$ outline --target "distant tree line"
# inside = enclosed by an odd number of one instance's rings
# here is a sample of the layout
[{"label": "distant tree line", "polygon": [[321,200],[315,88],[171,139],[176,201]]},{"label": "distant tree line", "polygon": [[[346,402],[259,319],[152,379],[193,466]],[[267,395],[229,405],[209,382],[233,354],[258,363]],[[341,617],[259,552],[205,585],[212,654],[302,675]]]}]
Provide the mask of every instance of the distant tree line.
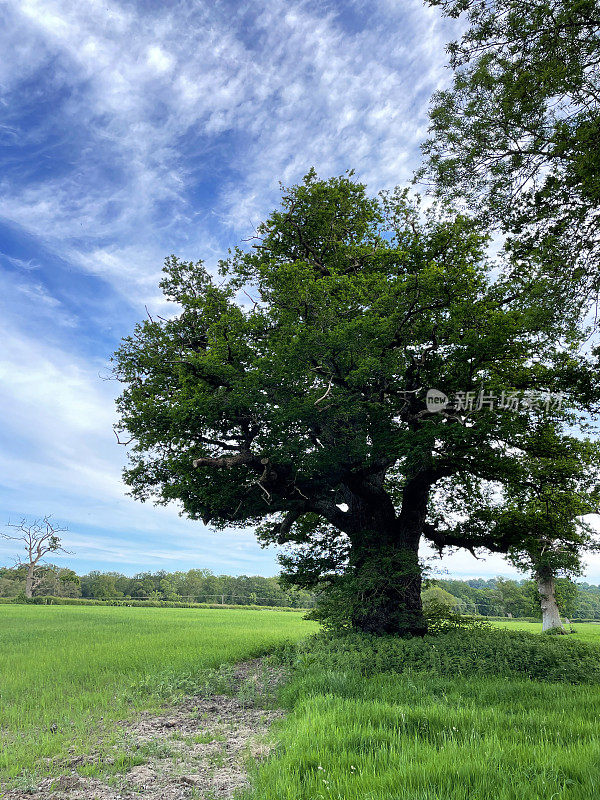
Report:
[{"label": "distant tree line", "polygon": [[[214,603],[309,608],[315,604],[315,595],[310,592],[282,587],[278,577],[216,575],[208,569],[192,569],[185,572],[143,572],[131,577],[115,572],[92,571],[80,577],[73,571],[50,564],[40,567],[39,579],[33,596],[78,597],[101,600],[142,599],[160,601]],[[451,579],[430,579],[422,594],[425,607],[434,602],[445,604],[461,613],[496,617],[540,618],[540,606],[536,583],[531,580],[509,580],[499,577],[492,579],[455,580]],[[583,582],[575,583],[566,579],[557,579],[557,597],[561,614],[570,619],[600,619],[600,586]],[[18,566],[11,568],[0,568],[0,597],[16,597],[25,593],[26,567]]]},{"label": "distant tree line", "polygon": [[[423,594],[423,601],[425,606],[434,601],[446,604],[460,613],[502,617],[511,616],[515,618],[541,618],[540,600],[536,583],[532,580],[509,580],[499,577],[492,579],[471,579],[466,581],[447,579],[430,580]],[[565,578],[557,578],[556,583],[556,598],[561,614],[569,619],[600,619],[600,586],[583,582],[575,583]]]},{"label": "distant tree line", "polygon": [[[308,591],[282,588],[277,577],[216,575],[208,569],[192,569],[185,572],[143,572],[131,577],[115,572],[92,571],[82,576],[77,576],[75,572],[50,564],[39,567],[34,596],[78,597],[102,600],[135,599],[250,605],[277,606],[297,608],[310,608],[314,603],[314,595]],[[0,568],[0,597],[15,597],[25,593],[26,569],[23,565],[12,568]]]}]

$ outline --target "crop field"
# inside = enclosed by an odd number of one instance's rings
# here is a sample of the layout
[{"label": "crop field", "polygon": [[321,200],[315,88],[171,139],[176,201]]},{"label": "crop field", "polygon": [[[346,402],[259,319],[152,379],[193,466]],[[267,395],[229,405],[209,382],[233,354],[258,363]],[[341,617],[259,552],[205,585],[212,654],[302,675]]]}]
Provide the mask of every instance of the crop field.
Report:
[{"label": "crop field", "polygon": [[[210,668],[250,659],[275,650],[289,677],[277,699],[288,715],[272,725],[270,736],[277,746],[269,758],[250,767],[252,786],[234,794],[249,800],[585,800],[600,795],[600,625],[575,625],[575,636],[541,636],[540,625],[515,622],[495,623],[490,631],[455,631],[422,640],[328,635],[308,636],[318,628],[295,613],[277,611],[166,609],[64,606],[0,606],[1,738],[0,774],[5,781],[26,775],[60,774],[62,756],[88,752],[100,737],[114,758],[119,722],[143,710],[164,714],[182,695],[195,693]],[[114,772],[127,776],[145,761],[125,750],[113,763]],[[204,797],[195,787],[185,797]],[[94,763],[85,774],[94,776]]]},{"label": "crop field", "polygon": [[[600,645],[600,623],[575,623],[572,625],[567,625],[567,630],[575,632],[571,635],[576,639]],[[541,632],[541,623],[533,623],[516,620],[495,621],[491,624],[495,627],[503,628],[509,630],[518,630],[533,633],[537,633]]]},{"label": "crop field", "polygon": [[205,669],[258,656],[284,642],[293,642],[315,630],[316,626],[303,620],[301,614],[280,611],[168,609],[104,607],[0,605],[0,778],[7,778],[36,768],[43,760],[60,756],[69,747],[84,751],[98,726],[110,731],[111,724],[128,716],[135,710],[157,707],[165,698],[195,686]]}]

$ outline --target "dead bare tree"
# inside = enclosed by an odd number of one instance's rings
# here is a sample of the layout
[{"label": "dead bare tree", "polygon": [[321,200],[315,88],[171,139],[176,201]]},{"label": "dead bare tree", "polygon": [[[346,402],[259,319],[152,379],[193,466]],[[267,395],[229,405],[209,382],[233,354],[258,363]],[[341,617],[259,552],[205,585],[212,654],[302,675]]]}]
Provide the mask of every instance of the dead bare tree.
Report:
[{"label": "dead bare tree", "polygon": [[16,534],[0,533],[0,538],[23,543],[26,554],[26,559],[17,554],[15,560],[17,566],[26,566],[27,570],[25,590],[26,597],[32,597],[36,582],[36,570],[45,554],[58,552],[70,553],[62,547],[60,538],[58,534],[68,530],[64,528],[59,528],[52,523],[48,515],[41,519],[37,519],[29,523],[25,518],[19,523],[8,523],[7,527],[15,529]]}]

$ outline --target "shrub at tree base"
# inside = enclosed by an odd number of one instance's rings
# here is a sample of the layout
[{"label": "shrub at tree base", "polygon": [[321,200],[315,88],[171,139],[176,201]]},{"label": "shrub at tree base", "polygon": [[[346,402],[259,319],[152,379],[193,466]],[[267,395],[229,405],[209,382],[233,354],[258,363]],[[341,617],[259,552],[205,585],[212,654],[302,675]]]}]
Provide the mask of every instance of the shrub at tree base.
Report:
[{"label": "shrub at tree base", "polygon": [[600,653],[597,646],[569,638],[472,627],[469,629],[456,629],[423,637],[401,638],[390,636],[380,637],[353,632],[315,636],[291,649],[281,651],[280,658],[305,671],[337,671],[367,675],[390,672],[424,672],[431,676],[479,676],[521,678],[573,684],[600,684]]}]

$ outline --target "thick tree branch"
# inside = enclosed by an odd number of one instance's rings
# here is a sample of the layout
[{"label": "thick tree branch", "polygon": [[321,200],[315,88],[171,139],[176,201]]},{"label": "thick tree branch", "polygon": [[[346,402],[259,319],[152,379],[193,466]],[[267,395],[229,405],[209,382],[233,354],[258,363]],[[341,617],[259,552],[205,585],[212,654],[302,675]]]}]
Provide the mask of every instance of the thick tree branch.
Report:
[{"label": "thick tree branch", "polygon": [[299,508],[289,511],[281,522],[274,527],[275,534],[278,544],[283,544],[287,542],[289,534],[295,522],[297,522],[306,512],[306,507],[299,507]]},{"label": "thick tree branch", "polygon": [[232,456],[205,457],[201,457],[193,460],[193,467],[210,466],[217,468],[229,468],[245,464],[257,467],[262,468],[261,459],[256,455],[250,452],[245,451]]},{"label": "thick tree branch", "polygon": [[320,515],[335,527],[346,533],[351,527],[351,514],[340,510],[335,503],[333,499],[320,497],[311,502],[311,510]]},{"label": "thick tree branch", "polygon": [[516,542],[515,538],[507,535],[496,537],[491,534],[471,536],[452,532],[440,531],[429,523],[424,523],[423,530],[424,537],[433,543],[440,552],[446,547],[457,547],[467,549],[476,557],[474,550],[484,548],[492,552],[506,554]]},{"label": "thick tree branch", "polygon": [[244,451],[246,449],[244,445],[234,444],[228,443],[223,441],[202,436],[197,436],[196,438],[198,442],[210,445],[217,446],[223,449],[230,450]]}]

